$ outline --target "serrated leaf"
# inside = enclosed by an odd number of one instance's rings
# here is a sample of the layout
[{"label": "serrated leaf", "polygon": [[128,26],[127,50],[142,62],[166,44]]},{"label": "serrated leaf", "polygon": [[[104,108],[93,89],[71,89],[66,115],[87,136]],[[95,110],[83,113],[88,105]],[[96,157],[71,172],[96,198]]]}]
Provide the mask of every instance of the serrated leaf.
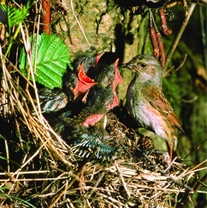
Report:
[{"label": "serrated leaf", "polygon": [[13,26],[15,26],[23,22],[27,15],[28,9],[30,8],[24,7],[22,8],[24,9],[21,9],[9,6],[8,9],[8,22],[10,29]]},{"label": "serrated leaf", "polygon": [[[55,88],[56,87],[61,88],[62,86],[62,79],[63,75],[66,71],[67,67],[67,65],[71,66],[70,56],[68,50],[68,48],[63,42],[60,38],[54,35],[48,35],[43,33],[42,35],[38,35],[38,44],[37,41],[37,36],[36,34],[33,38],[32,51],[32,62],[33,66],[36,60],[36,67],[35,80],[41,84],[51,89]],[[26,53],[24,49],[22,49],[20,55],[20,63],[19,67],[22,73],[27,77],[27,73],[28,63],[26,59]],[[37,56],[35,60],[36,46],[37,48]],[[30,40],[32,39],[31,37]]]},{"label": "serrated leaf", "polygon": [[0,4],[0,11],[5,13],[0,14],[2,15],[0,16],[4,15],[1,19],[0,17],[0,22],[4,23],[2,24],[7,24],[9,27],[9,31],[11,27],[18,25],[23,22],[27,15],[28,15],[28,11],[32,5],[33,4],[33,0],[31,0],[27,2],[27,4],[22,7],[22,9],[12,6],[11,6],[4,4]]}]

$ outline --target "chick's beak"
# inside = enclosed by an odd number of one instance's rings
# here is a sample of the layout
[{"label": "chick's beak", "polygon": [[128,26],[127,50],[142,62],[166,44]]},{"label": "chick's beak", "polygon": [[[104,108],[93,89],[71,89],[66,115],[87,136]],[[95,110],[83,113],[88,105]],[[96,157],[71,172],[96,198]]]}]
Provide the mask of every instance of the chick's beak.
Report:
[{"label": "chick's beak", "polygon": [[103,53],[98,54],[95,59],[95,62],[96,66],[97,66],[100,59],[105,53],[106,52],[101,52]]}]

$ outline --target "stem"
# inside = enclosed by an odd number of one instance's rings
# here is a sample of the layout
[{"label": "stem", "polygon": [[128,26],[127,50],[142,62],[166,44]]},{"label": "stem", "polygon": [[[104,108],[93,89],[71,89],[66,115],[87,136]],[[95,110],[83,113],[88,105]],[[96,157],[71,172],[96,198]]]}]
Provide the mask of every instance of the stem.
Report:
[{"label": "stem", "polygon": [[205,19],[203,12],[203,8],[201,7],[199,7],[199,13],[200,23],[201,29],[202,41],[204,49],[204,62],[206,67],[207,65],[207,54],[206,39],[206,31],[204,17]]},{"label": "stem", "polygon": [[75,10],[73,5],[73,1],[71,0],[70,1],[71,9],[75,19],[77,22],[78,26],[79,26],[84,37],[89,47],[91,46],[88,40],[84,31],[83,27],[78,19],[77,15],[75,14]]},{"label": "stem", "polygon": [[9,45],[6,51],[5,56],[6,58],[7,56],[8,55],[10,51],[14,41],[19,33],[20,29],[20,24],[19,24],[15,31],[15,33],[13,37],[10,37]]},{"label": "stem", "polygon": [[192,3],[187,14],[186,18],[184,20],[179,32],[178,33],[178,34],[174,40],[170,48],[172,49],[168,52],[166,60],[165,66],[163,70],[164,71],[166,71],[169,63],[170,62],[174,52],[177,46],[184,31],[186,27],[193,12],[195,8],[196,4],[197,3]]},{"label": "stem", "polygon": [[41,21],[42,19],[43,28],[43,32],[44,32],[49,35],[50,33],[50,0],[42,0],[42,17]]}]

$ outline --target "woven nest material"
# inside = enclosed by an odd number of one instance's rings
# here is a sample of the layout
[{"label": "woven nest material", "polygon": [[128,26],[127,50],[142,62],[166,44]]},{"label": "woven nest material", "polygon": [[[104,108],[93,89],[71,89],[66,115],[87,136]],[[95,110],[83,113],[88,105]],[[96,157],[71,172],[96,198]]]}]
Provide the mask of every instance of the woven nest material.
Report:
[{"label": "woven nest material", "polygon": [[1,105],[0,114],[1,126],[6,127],[1,129],[1,151],[2,155],[1,159],[0,186],[1,193],[0,198],[1,207],[72,207],[154,207],[174,207],[185,202],[189,195],[193,194],[193,190],[189,185],[191,180],[195,178],[196,173],[205,162],[193,167],[187,166],[183,163],[176,160],[171,162],[168,154],[160,151],[155,148],[151,139],[147,137],[140,136],[135,132],[133,128],[129,128],[120,121],[117,113],[111,112],[107,114],[107,122],[105,139],[108,145],[116,149],[114,156],[109,159],[96,157],[99,150],[88,149],[89,154],[83,151],[81,145],[70,145],[53,130],[41,113],[38,103],[38,94],[35,82],[31,82],[24,88],[20,87],[19,82],[19,78],[11,75],[7,69],[3,60],[2,63],[3,75],[1,89]]},{"label": "woven nest material", "polygon": [[[169,155],[160,151],[155,148],[151,139],[147,137],[141,137],[136,134],[133,129],[128,128],[118,120],[117,116],[112,112],[107,115],[107,124],[106,128],[107,134],[105,139],[109,145],[117,149],[114,157],[109,160],[103,160],[95,157],[97,151],[91,151],[91,154],[85,159],[82,151],[74,146],[70,146],[60,137],[56,134],[42,115],[38,113],[38,108],[36,114],[31,114],[28,102],[32,100],[12,81],[10,88],[17,93],[8,94],[4,90],[2,98],[5,97],[8,102],[2,105],[1,114],[1,119],[8,128],[7,134],[9,138],[5,138],[5,147],[8,148],[8,161],[5,166],[6,171],[1,172],[1,188],[4,188],[4,195],[0,199],[3,206],[10,205],[14,207],[125,207],[169,207],[176,206],[178,197],[187,195],[193,193],[193,189],[188,186],[189,181],[194,175],[193,169],[175,161],[170,162]],[[7,110],[5,115],[5,105]]]}]

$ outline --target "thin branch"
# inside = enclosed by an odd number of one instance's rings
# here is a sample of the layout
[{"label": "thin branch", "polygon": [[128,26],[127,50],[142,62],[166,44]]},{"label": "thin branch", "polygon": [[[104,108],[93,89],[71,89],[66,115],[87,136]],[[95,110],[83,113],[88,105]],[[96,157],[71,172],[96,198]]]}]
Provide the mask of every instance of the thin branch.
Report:
[{"label": "thin branch", "polygon": [[43,25],[42,26],[43,32],[44,32],[49,35],[50,33],[50,0],[42,0],[42,16],[41,20]]},{"label": "thin branch", "polygon": [[75,13],[74,6],[73,5],[73,1],[71,0],[70,1],[72,12],[81,30],[81,32],[82,32],[85,39],[89,47],[90,46],[91,46],[88,40],[84,31],[83,27],[78,19],[76,14]]},{"label": "thin branch", "polygon": [[166,71],[169,63],[170,62],[176,48],[185,29],[196,6],[196,3],[192,3],[190,7],[188,12],[185,13],[187,14],[185,19],[184,20],[179,32],[172,44],[170,48],[170,50],[167,55],[166,61],[163,71],[164,72]]},{"label": "thin branch", "polygon": [[207,66],[207,49],[206,45],[207,47],[206,42],[206,30],[204,18],[205,18],[203,12],[203,7],[200,6],[199,9],[199,17],[201,29],[202,40],[204,51],[204,56],[205,66]]}]

